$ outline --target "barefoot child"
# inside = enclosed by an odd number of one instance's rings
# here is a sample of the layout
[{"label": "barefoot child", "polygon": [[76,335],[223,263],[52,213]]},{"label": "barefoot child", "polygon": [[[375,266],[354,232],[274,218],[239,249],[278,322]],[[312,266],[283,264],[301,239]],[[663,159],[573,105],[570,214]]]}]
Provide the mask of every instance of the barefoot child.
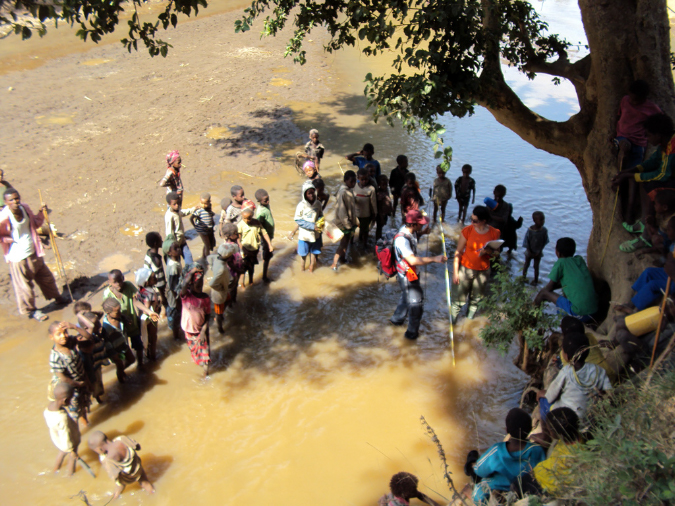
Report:
[{"label": "barefoot child", "polygon": [[83,301],[79,301],[74,304],[74,309],[78,322],[78,327],[85,329],[89,335],[89,341],[78,341],[78,350],[82,359],[87,377],[91,386],[91,394],[100,405],[103,401],[100,399],[104,392],[104,385],[102,379],[102,366],[110,364],[106,354],[106,350],[105,343],[102,336],[102,329],[100,321],[101,313],[95,313],[91,311],[91,305]]},{"label": "barefoot child", "polygon": [[[270,198],[268,193],[265,189],[260,189],[255,192],[255,197],[259,204],[256,209],[255,217],[260,223],[263,229],[267,234],[271,242],[274,237],[275,227],[274,219],[271,212],[270,205]],[[268,283],[271,281],[268,276],[268,270],[270,261],[273,256],[273,252],[269,248],[267,242],[263,240],[262,245],[263,268],[262,277],[263,282]],[[318,178],[317,182],[322,180]]]},{"label": "barefoot child", "polygon": [[225,308],[229,301],[229,294],[231,279],[230,269],[227,262],[233,256],[237,249],[235,245],[226,243],[218,246],[216,254],[208,256],[208,260],[213,276],[209,284],[211,291],[211,301],[213,301],[215,317],[219,333],[224,333],[223,325]]},{"label": "barefoot child", "polygon": [[357,170],[357,184],[353,191],[355,199],[357,215],[359,222],[359,242],[361,250],[365,251],[372,219],[377,216],[377,206],[376,189],[370,185],[370,177],[366,168]]},{"label": "barefoot child", "polygon": [[230,299],[229,304],[230,306],[236,303],[238,286],[240,277],[246,272],[246,267],[241,253],[241,249],[239,245],[239,233],[237,228],[238,227],[230,223],[225,223],[220,231],[225,240],[225,244],[232,244],[235,248],[235,253],[228,260],[228,266],[230,270],[231,277],[230,286]]},{"label": "barefoot child", "polygon": [[241,213],[243,204],[248,200],[245,197],[244,189],[238,185],[231,186],[231,194],[232,200],[230,205],[226,208],[225,217],[225,221],[237,225],[241,219]]},{"label": "barefoot child", "polygon": [[166,197],[169,208],[165,214],[165,237],[174,236],[176,241],[181,247],[183,257],[186,263],[192,263],[193,259],[186,238],[182,218],[193,214],[196,208],[181,209],[182,201],[176,192],[169,192]]},{"label": "barefoot child", "polygon": [[167,193],[174,192],[176,193],[179,201],[182,202],[184,190],[180,172],[182,165],[182,161],[178,151],[175,150],[166,155],[167,168],[164,176],[158,186],[167,188]]},{"label": "barefoot child", "polygon": [[539,267],[543,252],[544,247],[549,243],[548,230],[544,227],[545,219],[544,213],[540,211],[535,211],[532,215],[534,224],[528,228],[523,241],[523,246],[525,249],[525,261],[523,271],[523,277],[527,277],[527,273],[531,261],[533,261],[534,277],[531,284],[535,287],[538,283],[539,277]]},{"label": "barefoot child", "polygon": [[198,263],[187,267],[183,279],[180,295],[182,306],[181,326],[184,332],[193,361],[204,369],[204,377],[208,376],[210,360],[209,321],[211,310],[211,301],[208,295],[203,292],[204,270]]},{"label": "barefoot child", "polygon": [[466,215],[469,203],[474,204],[476,191],[475,180],[470,176],[472,172],[472,166],[466,163],[462,168],[462,176],[455,181],[455,196],[459,206],[458,217],[458,222],[464,223],[466,219]]},{"label": "barefoot child", "polygon": [[168,326],[172,331],[174,339],[180,339],[181,306],[180,293],[180,284],[182,277],[181,254],[179,244],[175,242],[168,246],[165,252],[167,256],[167,267],[166,271],[167,279],[166,294],[167,302],[166,313]]},{"label": "barefoot child", "polygon": [[146,236],[146,244],[148,247],[144,261],[144,267],[148,268],[154,273],[156,282],[155,287],[159,291],[161,299],[162,306],[166,307],[167,303],[165,293],[166,279],[162,261],[162,257],[159,252],[163,243],[161,235],[157,232],[149,232]]},{"label": "barefoot child", "polygon": [[50,339],[54,344],[50,353],[49,362],[52,378],[50,385],[50,400],[56,400],[53,396],[53,388],[59,383],[65,383],[73,387],[73,393],[66,407],[69,416],[76,421],[82,421],[84,426],[88,425],[86,413],[89,405],[89,396],[90,386],[84,370],[84,365],[80,356],[76,349],[76,338],[68,334],[69,329],[77,331],[83,339],[87,339],[88,335],[85,331],[68,322],[53,322],[48,329]]},{"label": "barefoot child", "polygon": [[420,210],[425,203],[420,191],[420,187],[416,180],[416,177],[414,173],[408,173],[405,177],[405,185],[402,191],[401,198],[401,207],[402,217],[404,221],[407,213],[411,210]]},{"label": "barefoot child", "polygon": [[319,138],[319,131],[315,129],[311,129],[309,133],[309,142],[306,143],[305,148],[305,152],[307,159],[312,161],[315,163],[317,170],[319,169],[321,160],[323,158],[325,151],[324,146],[320,143]]},{"label": "barefoot child", "polygon": [[336,272],[338,269],[338,261],[346,262],[346,254],[353,234],[359,223],[356,214],[356,207],[353,189],[356,184],[356,174],[350,170],[345,172],[344,177],[344,183],[340,188],[336,197],[335,224],[340,230],[344,234],[337,248],[331,268]]},{"label": "barefoot child", "polygon": [[121,309],[121,304],[117,299],[113,298],[103,299],[102,307],[104,312],[102,323],[103,338],[106,346],[106,355],[116,366],[117,380],[123,384],[126,378],[125,369],[131,365],[134,361],[134,356],[128,344],[128,339]]},{"label": "barefoot child", "polygon": [[203,193],[200,197],[200,208],[196,209],[191,217],[191,221],[195,229],[199,235],[203,243],[202,258],[206,258],[215,247],[214,220],[214,214],[212,210],[211,195],[208,193]]},{"label": "barefoot child", "polygon": [[80,433],[77,421],[73,420],[68,414],[66,410],[74,393],[74,388],[69,384],[60,382],[55,385],[53,393],[54,398],[44,411],[44,417],[50,432],[50,436],[52,441],[59,451],[54,468],[55,474],[59,469],[67,456],[66,471],[66,476],[70,476],[74,473],[78,456],[77,452],[80,441]]},{"label": "barefoot child", "polygon": [[302,258],[302,270],[305,271],[307,255],[310,255],[310,264],[309,271],[313,273],[317,260],[317,256],[321,253],[322,243],[320,228],[317,222],[323,215],[320,202],[316,198],[316,190],[311,181],[306,181],[302,187],[302,199],[297,206],[294,218],[299,227],[298,253]]},{"label": "barefoot child", "polygon": [[[258,254],[261,242],[261,235],[267,245],[271,254],[274,250],[269,237],[258,220],[253,218],[254,212],[254,208],[248,207],[244,207],[241,214],[241,220],[237,226],[239,234],[239,243],[246,268],[249,275],[249,285],[253,285],[253,279],[255,266],[258,262]],[[244,288],[246,284],[244,275],[240,281],[240,287]]]},{"label": "barefoot child", "polygon": [[[140,287],[136,298],[142,304],[152,313],[159,315],[161,308],[161,299],[159,291],[155,287],[156,280],[153,272],[149,269],[145,268],[140,268],[136,273],[136,284]],[[147,338],[147,342],[146,357],[151,361],[156,361],[156,349],[158,334],[157,322],[152,319],[145,314],[141,315],[141,328],[145,326]]]},{"label": "barefoot child", "polygon": [[103,299],[114,298],[118,300],[121,306],[121,311],[126,320],[126,331],[132,347],[136,354],[137,367],[141,367],[143,362],[143,342],[141,338],[141,332],[139,314],[147,314],[154,322],[158,321],[159,315],[150,309],[145,307],[137,298],[138,289],[131,282],[125,281],[123,274],[119,269],[114,269],[109,272],[108,279],[109,285],[105,290],[103,294]]},{"label": "barefoot child", "polygon": [[103,432],[96,431],[91,434],[88,442],[90,449],[99,454],[101,463],[116,485],[112,499],[118,498],[128,484],[137,482],[147,493],[154,493],[155,489],[150,482],[142,466],[141,460],[137,453],[141,448],[140,444],[126,436],[120,436],[111,441],[107,437]]},{"label": "barefoot child", "polygon": [[316,189],[317,200],[321,203],[323,211],[326,207],[330,198],[330,194],[325,191],[325,184],[323,180],[319,178],[313,181],[313,184]]},{"label": "barefoot child", "polygon": [[405,177],[409,171],[408,170],[408,158],[404,155],[398,155],[396,160],[398,166],[391,171],[389,183],[393,200],[393,208],[391,214],[394,218],[396,210],[405,182]]},{"label": "barefoot child", "polygon": [[433,221],[436,222],[439,206],[441,210],[442,221],[445,222],[445,215],[447,203],[452,196],[452,185],[450,181],[446,176],[446,173],[439,164],[436,169],[437,175],[438,177],[434,180],[433,187],[433,194],[434,208]]}]

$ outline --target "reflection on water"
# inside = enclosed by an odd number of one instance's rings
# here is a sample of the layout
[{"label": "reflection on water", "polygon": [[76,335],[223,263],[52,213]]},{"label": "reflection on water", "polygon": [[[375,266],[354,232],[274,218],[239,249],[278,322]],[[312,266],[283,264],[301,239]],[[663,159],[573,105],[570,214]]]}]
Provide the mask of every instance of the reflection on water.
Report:
[{"label": "reflection on water", "polygon": [[[457,368],[452,367],[448,346],[448,326],[443,269],[434,263],[421,276],[427,299],[419,343],[405,342],[402,329],[387,324],[400,294],[394,282],[379,279],[373,258],[357,259],[336,274],[327,267],[336,245],[326,245],[316,273],[301,272],[294,242],[287,241],[302,181],[292,165],[299,146],[258,146],[278,154],[279,169],[256,179],[241,167],[225,172],[213,167],[211,194],[217,215],[219,196],[228,195],[230,184],[241,184],[250,199],[260,187],[268,189],[277,226],[271,285],[255,284],[241,294],[235,311],[227,314],[225,335],[212,328],[213,377],[203,382],[184,344],[173,342],[161,322],[158,364],[143,373],[132,373],[127,384],[119,385],[110,369],[104,373],[108,402],[91,410],[92,429],[135,437],[142,445],[141,457],[158,493],[150,497],[131,485],[117,504],[374,504],[395,471],[408,470],[420,477],[422,490],[435,498],[448,497],[435,448],[425,436],[418,419],[423,414],[442,439],[456,483],[465,483],[462,467],[467,449],[486,447],[503,436],[505,412],[516,404],[526,378],[506,358],[485,350],[476,335],[484,320],[462,321],[455,329]],[[0,390],[2,442],[7,457],[0,462],[2,502],[9,504],[70,504],[81,489],[94,504],[104,504],[111,486],[84,443],[80,452],[99,475],[95,480],[81,470],[69,481],[48,474],[56,454],[40,413],[46,404],[49,344],[45,325],[4,316],[0,346],[0,375],[6,388]],[[456,178],[463,163],[473,164],[480,202],[498,182],[508,186],[507,198],[529,226],[532,211],[544,210],[552,241],[567,234],[577,240],[579,253],[584,255],[591,217],[577,171],[565,160],[538,151],[495,122],[487,112],[479,109],[474,117],[460,120],[445,117],[446,139],[456,154],[449,177]],[[333,100],[322,104],[291,103],[294,119],[304,132],[317,127],[328,153],[320,169],[332,194],[349,166],[343,157],[371,141],[385,173],[394,168],[396,155],[406,153],[425,193],[433,181],[435,164],[429,141],[371,121],[364,111],[361,77],[381,63],[346,52],[337,55],[327,76],[338,82]],[[537,110],[563,119],[573,111],[566,88],[551,88],[538,94],[538,83],[517,83],[520,93],[541,99]],[[127,273],[141,266],[143,253],[119,252],[100,261],[102,274],[116,267]],[[420,242],[420,251],[434,255],[442,251],[438,232]],[[448,241],[457,236],[461,228],[451,223],[457,209],[449,204]],[[550,245],[542,263],[542,276],[550,269],[555,255]],[[184,207],[197,204],[200,193],[185,194]],[[189,242],[195,258],[202,248],[198,238]],[[161,230],[164,203],[157,205],[157,228]],[[51,317],[72,319],[71,308]],[[511,263],[516,267],[523,258],[520,248]],[[100,292],[90,302],[100,305]]]}]

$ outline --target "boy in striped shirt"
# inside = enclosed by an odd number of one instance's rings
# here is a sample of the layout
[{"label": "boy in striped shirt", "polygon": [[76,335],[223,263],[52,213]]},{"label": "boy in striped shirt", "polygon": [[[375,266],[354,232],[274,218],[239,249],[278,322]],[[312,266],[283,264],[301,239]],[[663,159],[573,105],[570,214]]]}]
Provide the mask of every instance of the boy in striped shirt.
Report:
[{"label": "boy in striped shirt", "polygon": [[214,214],[212,210],[211,197],[210,193],[203,193],[200,198],[200,207],[195,210],[190,219],[195,229],[199,235],[203,243],[203,258],[207,257],[215,247],[216,243],[214,231]]}]

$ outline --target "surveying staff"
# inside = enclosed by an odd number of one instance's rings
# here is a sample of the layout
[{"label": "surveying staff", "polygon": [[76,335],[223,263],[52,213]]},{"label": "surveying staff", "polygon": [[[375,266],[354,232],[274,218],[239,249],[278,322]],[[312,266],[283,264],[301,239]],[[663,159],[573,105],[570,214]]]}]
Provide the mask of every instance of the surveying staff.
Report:
[{"label": "surveying staff", "polygon": [[399,303],[390,321],[395,325],[403,325],[408,315],[408,327],[404,337],[411,340],[417,339],[423,311],[424,296],[417,272],[417,266],[426,265],[432,263],[443,263],[447,261],[447,257],[443,255],[431,257],[423,257],[417,256],[417,238],[422,235],[430,233],[429,227],[423,228],[429,224],[429,219],[418,210],[410,210],[405,216],[404,224],[397,234],[393,242],[397,273],[397,279],[402,292]]},{"label": "surveying staff", "polygon": [[5,259],[9,265],[12,284],[17,300],[19,312],[39,321],[46,321],[49,317],[35,307],[35,297],[33,281],[37,283],[46,299],[55,299],[57,303],[62,304],[68,303],[60,294],[53,275],[43,260],[44,252],[37,231],[45,220],[42,211],[35,216],[26,204],[22,204],[20,196],[17,190],[10,188],[4,192],[5,207],[0,213],[0,239]]}]

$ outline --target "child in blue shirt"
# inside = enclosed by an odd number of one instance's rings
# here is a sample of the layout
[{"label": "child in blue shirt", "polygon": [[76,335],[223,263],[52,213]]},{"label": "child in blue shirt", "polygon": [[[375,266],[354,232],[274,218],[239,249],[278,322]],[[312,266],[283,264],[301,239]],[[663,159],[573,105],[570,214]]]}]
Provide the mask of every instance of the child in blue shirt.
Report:
[{"label": "child in blue shirt", "polygon": [[507,442],[502,442],[494,444],[475,462],[476,451],[469,452],[465,469],[466,474],[472,477],[476,483],[472,496],[475,505],[487,504],[491,491],[496,490],[505,492],[510,490],[511,483],[532,470],[537,464],[546,458],[545,450],[541,446],[527,441],[528,434],[532,429],[532,421],[529,414],[520,408],[512,408],[506,416],[506,428],[510,438]]}]

